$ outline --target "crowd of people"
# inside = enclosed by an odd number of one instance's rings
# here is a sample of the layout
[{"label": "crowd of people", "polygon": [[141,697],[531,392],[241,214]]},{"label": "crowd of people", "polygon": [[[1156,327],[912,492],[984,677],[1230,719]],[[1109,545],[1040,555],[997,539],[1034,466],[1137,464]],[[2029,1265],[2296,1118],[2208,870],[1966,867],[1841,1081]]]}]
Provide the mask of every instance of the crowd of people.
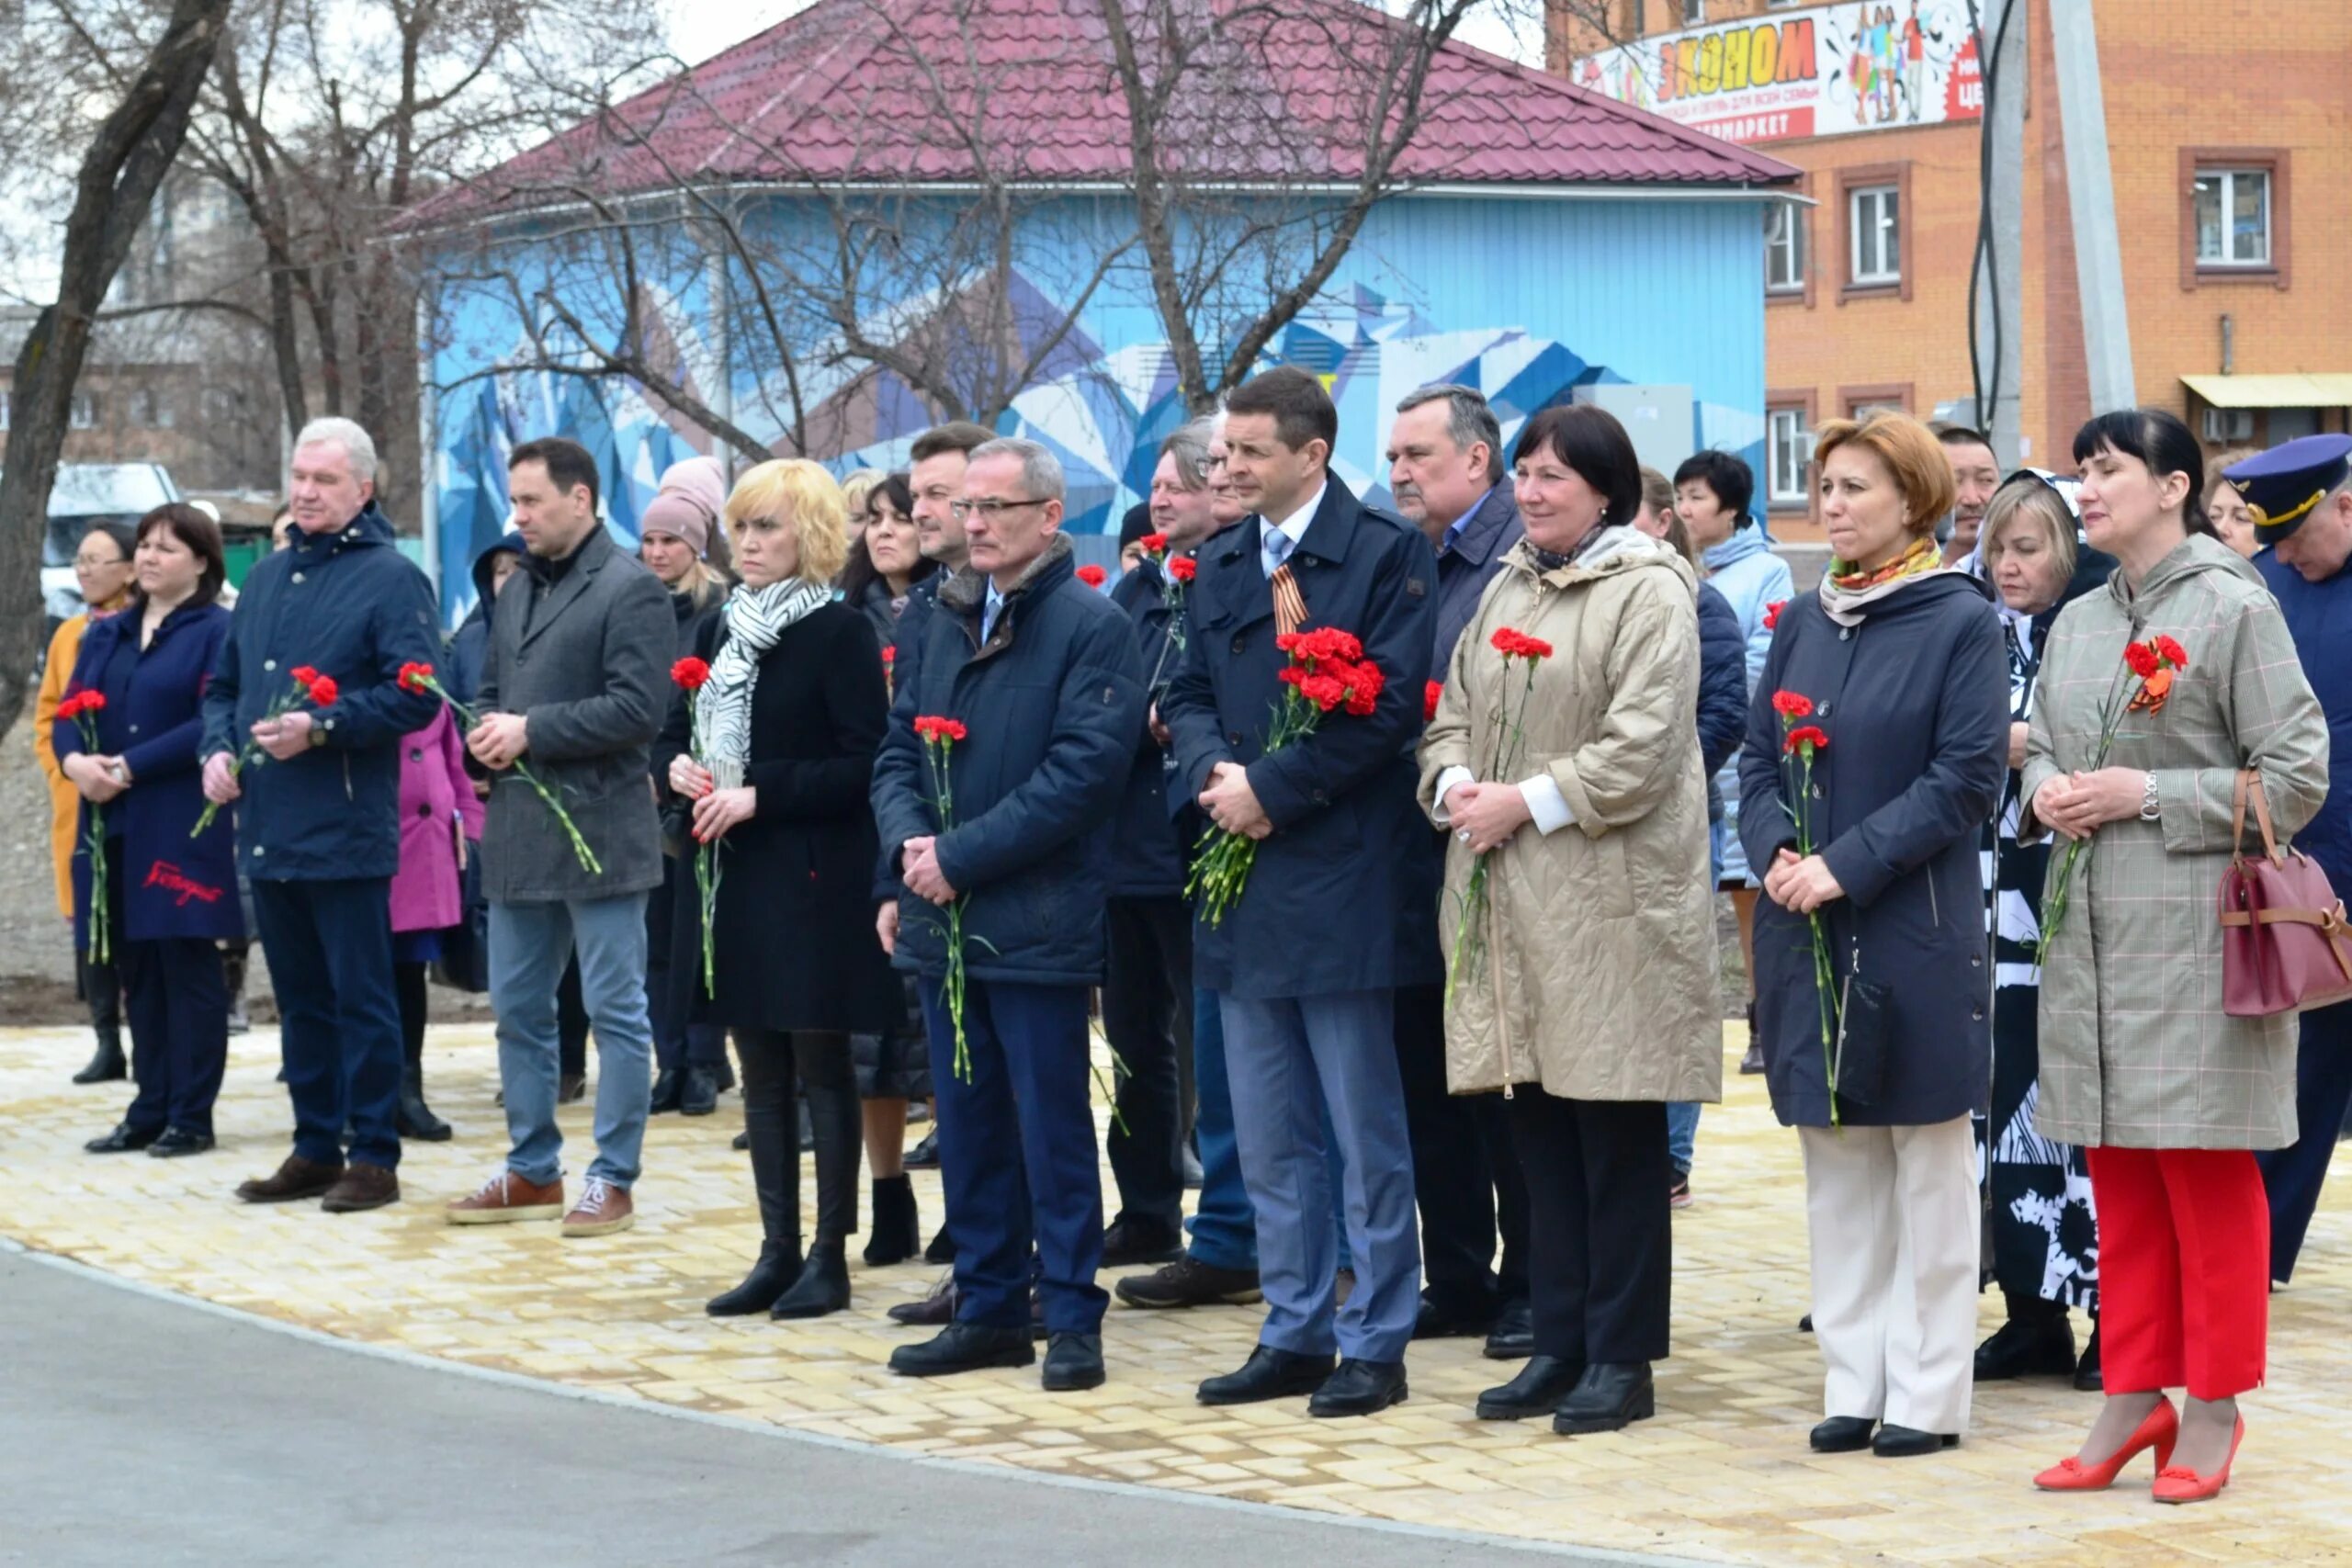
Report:
[{"label": "crowd of people", "polygon": [[[1134,1309],[1264,1304],[1253,1353],[1197,1390],[1207,1404],[1302,1398],[1315,1416],[1368,1416],[1406,1398],[1412,1341],[1467,1335],[1518,1368],[1476,1414],[1602,1433],[1653,1416],[1672,1331],[1672,1211],[1690,1201],[1699,1106],[1720,1099],[1725,1055],[1714,908],[1731,893],[1751,997],[1745,1046],[1802,1156],[1825,1404],[1814,1450],[1926,1456],[1962,1440],[1977,1382],[2057,1375],[2106,1396],[2079,1447],[2036,1484],[2094,1489],[2154,1448],[2159,1501],[2219,1492],[2264,1371],[2268,1288],[2290,1276],[2352,1089],[2352,981],[2252,1003],[2242,966],[2274,915],[2220,916],[2217,891],[2277,834],[2342,886],[2352,878],[2352,789],[2327,763],[2352,710],[2352,435],[2309,436],[2210,473],[2191,433],[2159,410],[2102,414],[2075,438],[2076,476],[2001,471],[1984,437],[1883,412],[1818,433],[1815,506],[1832,554],[1816,592],[1797,593],[1736,456],[1699,452],[1668,479],[1598,407],[1539,410],[1510,445],[1476,390],[1435,385],[1404,399],[1389,433],[1390,513],[1363,503],[1330,468],[1338,413],[1314,376],[1277,367],[1162,440],[1114,584],[1072,547],[1062,468],[1045,446],[954,423],[915,439],[906,472],[837,479],[812,460],[683,464],[664,477],[633,560],[605,528],[594,460],[560,436],[510,453],[514,531],[473,566],[482,604],[447,647],[426,580],[394,549],[366,432],[323,419],[294,444],[288,537],[225,610],[219,529],[185,506],[91,532],[76,562],[90,611],[58,632],[38,739],[57,784],[59,872],[100,1040],[85,1080],[121,1077],[120,1016],[138,1094],[94,1152],[203,1153],[227,1050],[222,947],[257,927],[279,1006],[292,1151],[236,1196],[353,1212],[397,1201],[401,1139],[449,1135],[423,1099],[426,968],[476,964],[495,1011],[508,1155],[446,1214],[457,1225],[555,1220],[572,1237],[629,1227],[650,1114],[707,1111],[740,1068],[759,1253],[710,1313],[799,1319],[848,1310],[866,1165],[865,1263],[952,1262],[889,1365],[914,1377],[1036,1363],[1049,1391],[1103,1382],[1104,1269]],[[927,1247],[904,1167],[910,1102],[933,1116],[945,1223]],[[571,1188],[557,1111],[584,1074],[567,1048],[594,1039],[594,1155]],[[1091,1070],[1097,992],[1114,1115],[1099,1152]],[[1991,1281],[2006,1321],[1977,1345],[1976,1295]],[[2341,907],[2303,921],[2333,945]]]}]

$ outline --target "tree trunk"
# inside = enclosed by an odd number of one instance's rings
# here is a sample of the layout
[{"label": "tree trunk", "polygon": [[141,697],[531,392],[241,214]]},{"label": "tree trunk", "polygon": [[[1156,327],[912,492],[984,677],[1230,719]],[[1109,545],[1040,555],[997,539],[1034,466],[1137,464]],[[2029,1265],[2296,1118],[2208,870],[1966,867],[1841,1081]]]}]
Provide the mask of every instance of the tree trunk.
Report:
[{"label": "tree trunk", "polygon": [[37,316],[15,363],[7,460],[0,474],[0,730],[7,728],[22,706],[25,682],[43,643],[39,571],[49,502],[69,421],[72,397],[87,352],[97,311],[186,137],[191,112],[222,36],[232,0],[175,0],[166,30],[94,137],[76,175],[74,204],[65,226],[57,299]]}]

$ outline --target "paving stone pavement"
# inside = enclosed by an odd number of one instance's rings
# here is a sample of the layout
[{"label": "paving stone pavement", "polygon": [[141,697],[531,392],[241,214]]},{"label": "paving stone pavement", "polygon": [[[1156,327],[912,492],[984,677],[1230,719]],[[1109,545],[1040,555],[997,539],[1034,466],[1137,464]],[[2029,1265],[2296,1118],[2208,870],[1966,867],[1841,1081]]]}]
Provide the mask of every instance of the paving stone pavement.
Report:
[{"label": "paving stone pavement", "polygon": [[[1114,1306],[1105,1327],[1108,1386],[1080,1395],[1045,1395],[1032,1368],[925,1383],[893,1378],[884,1361],[908,1337],[882,1310],[924,1292],[936,1272],[919,1264],[867,1269],[852,1255],[854,1308],[813,1324],[711,1320],[701,1304],[746,1269],[758,1244],[733,1096],[710,1119],[654,1118],[631,1233],[566,1242],[552,1224],[451,1229],[438,1210],[495,1169],[504,1146],[489,1030],[436,1028],[426,1054],[432,1103],[460,1129],[455,1143],[410,1146],[401,1171],[406,1202],[362,1216],[238,1205],[230,1190],[281,1157],[288,1122],[270,1032],[237,1040],[218,1114],[219,1151],[174,1162],[81,1153],[126,1103],[120,1086],[70,1087],[88,1046],[77,1030],[0,1032],[0,1234],[119,1275],[359,1341],[913,1451],[1356,1516],[1687,1558],[1781,1563],[2336,1562],[2352,1559],[2351,1341],[2343,1331],[2352,1288],[2352,1182],[2339,1176],[2312,1235],[2295,1288],[2274,1298],[2270,1387],[2251,1397],[2241,1473],[2218,1503],[2176,1511],[2149,1502],[2145,1461],[2104,1495],[2045,1496],[2029,1486],[2033,1471],[2071,1450],[2096,1402],[2052,1382],[1985,1386],[1962,1450],[1909,1463],[1809,1454],[1804,1435],[1819,1415],[1819,1362],[1796,1322],[1806,1308],[1804,1230],[1795,1140],[1773,1123],[1758,1079],[1728,1075],[1730,1103],[1708,1110],[1700,1132],[1696,1205],[1678,1214],[1674,1359],[1659,1367],[1659,1416],[1611,1437],[1557,1438],[1545,1423],[1481,1424],[1469,1412],[1476,1392],[1510,1373],[1464,1339],[1416,1345],[1410,1402],[1370,1421],[1314,1422],[1298,1403],[1210,1410],[1192,1399],[1197,1380],[1238,1365],[1254,1338],[1258,1308],[1151,1314]],[[563,1111],[574,1169],[584,1166],[589,1105]],[[926,1235],[941,1216],[936,1179],[917,1174]]]}]

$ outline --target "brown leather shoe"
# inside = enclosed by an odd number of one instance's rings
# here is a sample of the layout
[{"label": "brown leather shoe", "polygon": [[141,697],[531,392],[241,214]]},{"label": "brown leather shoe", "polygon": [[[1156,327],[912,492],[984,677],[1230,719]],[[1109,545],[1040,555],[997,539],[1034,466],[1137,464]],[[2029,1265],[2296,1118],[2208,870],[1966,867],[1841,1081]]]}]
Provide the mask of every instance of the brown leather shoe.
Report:
[{"label": "brown leather shoe", "polygon": [[325,1193],[321,1203],[322,1212],[336,1213],[360,1212],[385,1206],[401,1199],[396,1173],[388,1168],[355,1161],[346,1167],[341,1178]]},{"label": "brown leather shoe", "polygon": [[318,1196],[330,1190],[345,1175],[345,1166],[312,1161],[299,1156],[288,1156],[272,1176],[246,1180],[236,1187],[235,1195],[243,1201],[256,1203],[290,1201]]},{"label": "brown leather shoe", "polygon": [[447,1220],[453,1224],[483,1224],[555,1219],[563,1213],[564,1196],[561,1179],[544,1185],[533,1182],[503,1168],[469,1197],[451,1201],[446,1208]]},{"label": "brown leather shoe", "polygon": [[585,1184],[580,1201],[562,1218],[561,1234],[568,1237],[594,1236],[613,1234],[634,1226],[633,1205],[629,1190],[592,1176]]}]

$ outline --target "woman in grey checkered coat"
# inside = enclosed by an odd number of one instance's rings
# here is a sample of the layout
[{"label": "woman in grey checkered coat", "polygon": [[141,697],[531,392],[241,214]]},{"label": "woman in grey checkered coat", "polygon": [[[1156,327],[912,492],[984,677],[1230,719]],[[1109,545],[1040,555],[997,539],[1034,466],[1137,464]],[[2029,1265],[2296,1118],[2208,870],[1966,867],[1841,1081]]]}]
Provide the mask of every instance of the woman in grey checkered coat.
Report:
[{"label": "woman in grey checkered coat", "polygon": [[[2267,1208],[2252,1152],[2295,1140],[2295,1019],[2225,1015],[2217,887],[2232,854],[2233,781],[2241,767],[2258,770],[2278,828],[2289,834],[2312,818],[2325,795],[2329,737],[2278,607],[2254,570],[2211,536],[2201,512],[2202,454],[2189,431],[2169,413],[2143,409],[2099,416],[2076,436],[2082,519],[2089,542],[2122,563],[2106,589],[2070,604],[2051,634],[2021,784],[2029,807],[2018,836],[2088,841],[2059,909],[2064,851],[2054,853],[2043,915],[2051,934],[2040,1002],[2040,1133],[2087,1149],[2100,1233],[2101,1330],[2107,1404],[2078,1454],[2036,1479],[2045,1489],[2093,1489],[2144,1446],[2158,1450],[2158,1498],[2184,1502],[2219,1491],[2241,1431],[2234,1396],[2262,1382],[2267,1333]],[[2106,718],[2142,687],[2125,661],[2127,644],[2169,637],[2186,658],[2161,703],[2124,713],[2103,766],[2096,756]],[[2187,1389],[2186,1413],[2177,1417],[2164,1390]]]}]

